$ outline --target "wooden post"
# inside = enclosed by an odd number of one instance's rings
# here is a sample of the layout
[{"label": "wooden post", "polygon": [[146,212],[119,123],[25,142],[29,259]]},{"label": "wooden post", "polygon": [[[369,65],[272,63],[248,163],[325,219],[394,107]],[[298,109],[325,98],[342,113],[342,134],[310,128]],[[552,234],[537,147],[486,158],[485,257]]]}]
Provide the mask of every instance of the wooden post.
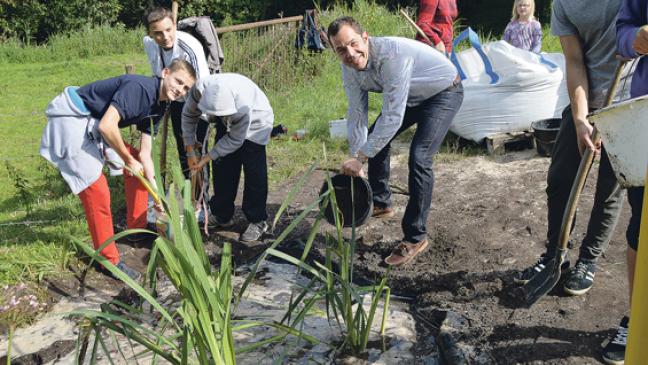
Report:
[{"label": "wooden post", "polygon": [[[133,146],[135,142],[137,135],[136,136],[137,131],[135,125],[131,125],[129,129],[129,141],[131,146]],[[127,64],[123,67],[125,67],[125,73],[128,74],[134,74],[134,65],[130,64]]]},{"label": "wooden post", "polygon": [[400,9],[401,14],[405,17],[408,22],[412,25],[417,32],[419,34],[431,44],[434,45],[434,44],[418,25],[413,21],[403,9]]},{"label": "wooden post", "polygon": [[[163,181],[165,181],[166,172],[167,172],[166,166],[167,158],[167,146],[169,123],[169,119],[170,117],[168,109],[163,116],[161,136],[162,141],[160,151],[160,173]],[[176,1],[173,1],[172,6],[172,13],[174,26],[177,26],[177,22],[178,4]]]}]

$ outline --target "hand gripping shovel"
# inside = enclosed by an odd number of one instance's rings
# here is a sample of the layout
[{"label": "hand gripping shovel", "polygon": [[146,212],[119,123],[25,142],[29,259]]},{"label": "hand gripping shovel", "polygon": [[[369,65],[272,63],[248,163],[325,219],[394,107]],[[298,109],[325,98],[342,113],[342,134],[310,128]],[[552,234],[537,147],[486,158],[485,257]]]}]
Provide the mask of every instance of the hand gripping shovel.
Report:
[{"label": "hand gripping shovel", "polygon": [[[592,150],[586,149],[582,157],[576,177],[571,189],[569,199],[563,217],[558,244],[559,246],[554,257],[550,259],[543,270],[538,273],[527,283],[522,287],[522,291],[525,301],[528,306],[532,305],[551,290],[559,281],[561,274],[561,268],[562,260],[567,250],[567,246],[578,202],[595,154]],[[617,67],[612,83],[608,91],[605,106],[610,105],[615,94],[620,77],[626,61],[621,61]],[[600,135],[595,125],[594,127],[591,140],[596,144],[600,139]]]}]

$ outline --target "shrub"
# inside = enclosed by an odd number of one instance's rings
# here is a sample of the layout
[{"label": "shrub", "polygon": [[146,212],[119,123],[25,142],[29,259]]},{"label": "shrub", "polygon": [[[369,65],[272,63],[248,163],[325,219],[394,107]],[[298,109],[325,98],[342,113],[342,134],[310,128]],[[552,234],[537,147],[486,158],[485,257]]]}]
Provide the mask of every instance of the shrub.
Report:
[{"label": "shrub", "polygon": [[0,37],[5,38],[14,37],[27,44],[34,42],[41,43],[46,40],[50,34],[69,32],[90,25],[114,24],[120,8],[119,0],[109,0],[90,2],[82,0],[32,0],[22,1],[2,0],[0,15],[2,15],[4,25],[1,32]]},{"label": "shrub", "polygon": [[[145,32],[141,27],[134,30],[127,29],[122,25],[111,26],[104,25],[95,27],[91,26],[86,26],[79,30],[63,34],[58,34],[51,37],[46,45],[38,46],[26,46],[17,38],[12,38],[0,44],[0,62],[19,63],[64,61],[89,58],[95,56],[103,56],[115,54],[135,53],[135,54],[143,52],[142,38]],[[114,42],[117,38],[120,42]]]}]

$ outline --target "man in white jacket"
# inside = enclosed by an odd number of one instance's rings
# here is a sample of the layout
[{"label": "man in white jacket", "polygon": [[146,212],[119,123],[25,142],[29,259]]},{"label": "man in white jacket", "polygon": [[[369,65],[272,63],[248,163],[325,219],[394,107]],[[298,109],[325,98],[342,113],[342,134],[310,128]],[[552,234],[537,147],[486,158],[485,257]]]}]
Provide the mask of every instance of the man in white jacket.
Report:
[{"label": "man in white jacket", "polygon": [[[144,19],[148,34],[143,40],[145,49],[153,74],[159,77],[163,69],[176,59],[183,59],[192,65],[196,73],[196,80],[209,75],[209,70],[205,54],[201,43],[191,35],[185,32],[178,31],[173,19],[172,13],[168,8],[156,7],[146,13]],[[183,98],[171,103],[169,111],[173,127],[173,131],[177,146],[180,163],[185,177],[189,176],[188,167],[181,127],[181,115],[185,99]],[[203,144],[208,124],[204,121],[198,125],[196,142]]]},{"label": "man in white jacket", "polygon": [[[225,228],[233,225],[234,203],[238,188],[242,167],[245,178],[242,208],[249,225],[239,240],[245,242],[258,241],[267,229],[267,220],[266,204],[268,190],[267,179],[266,146],[269,141],[274,119],[274,115],[268,99],[261,89],[252,81],[243,75],[231,73],[211,75],[201,78],[188,94],[182,116],[182,128],[189,165],[192,171],[199,171],[209,162],[213,160],[213,195],[210,201],[211,214],[209,218],[210,226]],[[194,144],[201,114],[205,114],[216,123],[217,133],[214,147],[198,161],[194,153]]]}]

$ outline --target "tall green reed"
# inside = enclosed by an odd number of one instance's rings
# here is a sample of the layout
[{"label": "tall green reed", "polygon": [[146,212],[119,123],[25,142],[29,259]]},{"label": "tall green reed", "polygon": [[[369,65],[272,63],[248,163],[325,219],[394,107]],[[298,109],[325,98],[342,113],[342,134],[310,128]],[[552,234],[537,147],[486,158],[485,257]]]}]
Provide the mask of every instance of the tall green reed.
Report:
[{"label": "tall green reed", "polygon": [[[77,239],[72,239],[75,245],[99,264],[106,268],[112,275],[121,280],[150,305],[160,318],[155,327],[145,323],[136,314],[143,314],[139,309],[118,301],[103,305],[101,311],[85,310],[73,311],[71,315],[84,319],[87,330],[80,331],[80,345],[89,339],[89,335],[94,334],[93,346],[79,346],[79,357],[84,357],[89,350],[92,364],[101,350],[109,356],[108,343],[101,334],[107,329],[120,353],[126,358],[114,334],[125,336],[131,344],[139,344],[146,349],[144,353],[152,353],[154,361],[160,357],[173,364],[186,364],[190,363],[224,365],[236,364],[236,353],[249,351],[292,335],[314,344],[318,342],[315,338],[284,324],[243,319],[232,320],[234,293],[232,282],[233,270],[231,244],[224,243],[220,267],[212,267],[206,253],[198,224],[191,201],[191,183],[184,179],[177,165],[173,170],[173,180],[181,184],[171,183],[166,196],[153,187],[141,176],[140,180],[151,193],[155,200],[159,199],[167,216],[169,235],[160,234],[155,241],[147,271],[148,281],[153,290],[140,285],[98,253],[111,242],[133,233],[143,232],[154,233],[143,229],[132,229],[121,232],[110,238],[95,250]],[[259,326],[268,326],[276,329],[280,335],[235,350],[233,332]],[[155,294],[156,266],[161,268],[181,297],[179,307],[168,307],[158,301]],[[155,184],[160,187],[165,186],[158,173]],[[156,171],[160,171],[159,158],[154,160]],[[182,203],[175,197],[182,196]],[[242,295],[243,289],[237,295]]]},{"label": "tall green reed", "polygon": [[[354,265],[353,261],[356,245],[356,228],[354,220],[351,229],[351,238],[349,242],[343,237],[342,216],[336,202],[336,198],[330,176],[326,176],[328,190],[305,208],[281,233],[254,265],[243,286],[242,292],[253,279],[260,265],[270,255],[297,266],[302,271],[311,277],[310,282],[294,291],[291,297],[287,312],[281,322],[295,329],[319,301],[323,301],[330,321],[336,323],[341,333],[341,340],[338,348],[356,354],[363,353],[366,349],[380,301],[384,302],[379,334],[384,335],[390,295],[390,289],[387,285],[388,272],[377,285],[359,286],[353,282]],[[304,249],[300,257],[293,257],[278,249],[279,245],[284,242],[289,233],[306,217],[319,206],[319,211],[306,240]],[[319,233],[321,222],[324,217],[324,211],[329,204],[334,212],[335,234],[325,234],[325,258],[323,263],[315,261],[312,265],[307,263],[310,252]],[[284,211],[318,165],[314,163],[289,193],[276,215],[273,226],[277,223]],[[364,306],[368,303],[368,311]]]},{"label": "tall green reed", "polygon": [[[160,236],[155,240],[154,259],[181,296],[180,306],[174,309],[165,307],[141,285],[127,276],[86,244],[76,240],[77,246],[127,285],[153,308],[161,316],[160,321],[154,329],[130,317],[127,313],[136,313],[136,309],[121,303],[103,306],[102,311],[81,310],[73,312],[72,315],[85,318],[95,333],[95,343],[91,350],[94,358],[100,349],[106,351],[107,345],[101,334],[102,328],[126,336],[130,341],[140,344],[149,351],[173,364],[197,363],[202,364],[235,364],[233,333],[234,328],[231,317],[231,305],[233,297],[231,247],[229,243],[224,244],[220,267],[212,268],[205,252],[198,225],[191,204],[190,185],[188,181],[183,184],[181,191],[184,203],[182,210],[174,193],[163,200],[173,238]],[[144,230],[129,230],[116,235],[112,240],[131,233]],[[175,193],[178,187],[171,183],[169,190]]]}]

